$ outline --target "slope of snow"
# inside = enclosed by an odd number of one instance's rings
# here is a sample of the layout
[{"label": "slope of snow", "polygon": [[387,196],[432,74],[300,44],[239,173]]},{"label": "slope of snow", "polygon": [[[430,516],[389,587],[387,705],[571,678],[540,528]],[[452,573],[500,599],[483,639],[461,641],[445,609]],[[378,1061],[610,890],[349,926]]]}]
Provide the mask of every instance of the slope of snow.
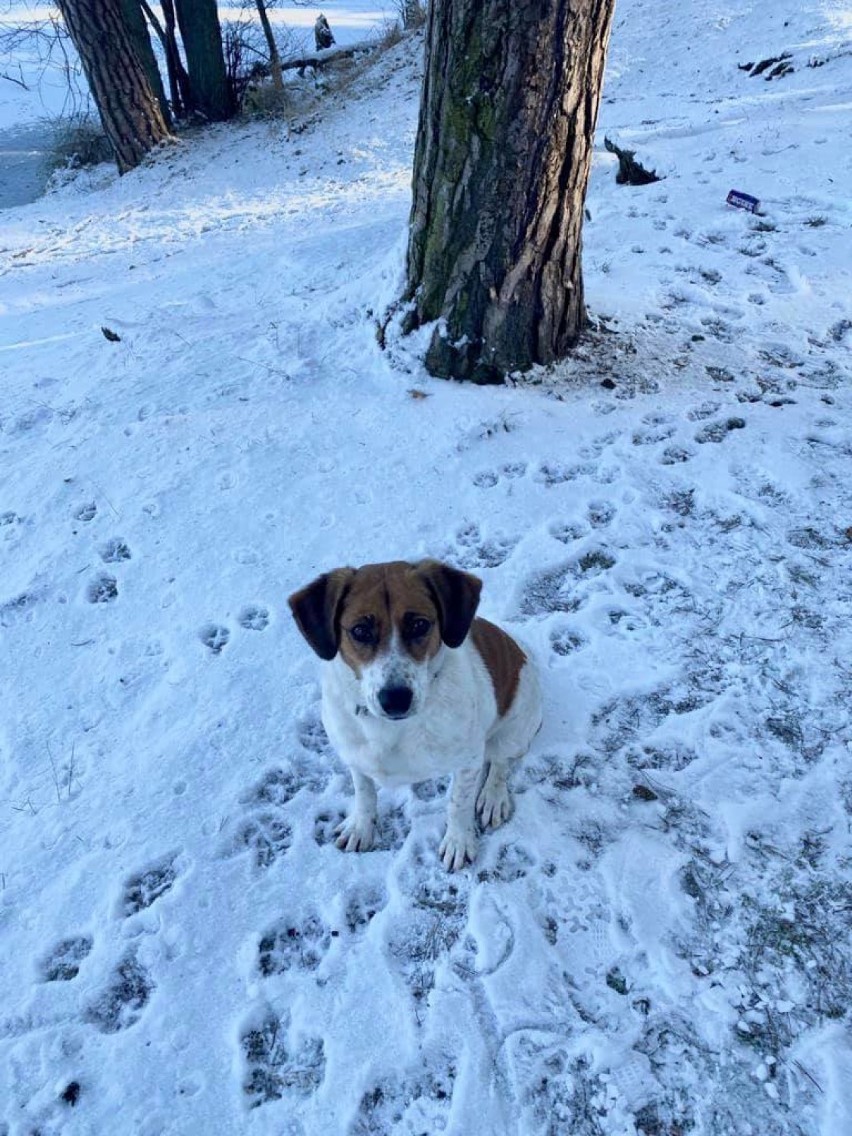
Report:
[{"label": "slope of snow", "polygon": [[[526,1134],[836,1136],[852,1128],[850,762],[850,554],[852,550],[848,148],[852,71],[848,10],[842,4],[620,2],[587,209],[585,285],[597,329],[567,363],[488,391],[430,380],[418,360],[424,336],[376,342],[376,322],[400,291],[422,44],[405,42],[305,117],[209,129],[121,180],[105,167],[0,218],[0,549],[0,669],[0,1133]],[[515,812],[505,829],[483,836],[474,868],[449,877],[438,862],[445,785],[381,794],[381,847],[361,856],[340,854],[330,838],[351,790],[319,722],[318,666],[288,618],[286,595],[321,571],[344,563],[436,554],[483,576],[483,613],[516,629],[532,647],[545,685],[546,725],[514,777]],[[640,190],[617,187],[604,133],[666,177]],[[769,81],[736,65],[791,52],[794,72]],[[725,206],[732,186],[762,198],[762,217]]]}]

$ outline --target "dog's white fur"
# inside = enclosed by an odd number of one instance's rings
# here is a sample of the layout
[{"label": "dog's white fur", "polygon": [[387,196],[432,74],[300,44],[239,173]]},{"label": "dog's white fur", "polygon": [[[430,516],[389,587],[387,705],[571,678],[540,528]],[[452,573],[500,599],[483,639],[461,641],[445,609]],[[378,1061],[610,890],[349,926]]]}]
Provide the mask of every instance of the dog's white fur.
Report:
[{"label": "dog's white fur", "polygon": [[[374,844],[377,811],[376,785],[398,786],[453,774],[446,831],[438,852],[448,870],[457,870],[476,856],[476,813],[485,827],[497,827],[509,817],[510,801],[507,783],[509,763],[524,756],[541,723],[541,698],[537,674],[528,657],[522,668],[515,696],[505,715],[499,717],[493,682],[484,662],[470,636],[455,650],[444,645],[431,660],[418,664],[394,642],[389,651],[364,668],[360,680],[339,655],[322,666],[322,719],[330,740],[353,774],[355,805],[340,828],[338,845],[348,851],[364,851]],[[387,718],[375,698],[379,690],[399,678],[415,691],[411,715],[398,721]]]}]

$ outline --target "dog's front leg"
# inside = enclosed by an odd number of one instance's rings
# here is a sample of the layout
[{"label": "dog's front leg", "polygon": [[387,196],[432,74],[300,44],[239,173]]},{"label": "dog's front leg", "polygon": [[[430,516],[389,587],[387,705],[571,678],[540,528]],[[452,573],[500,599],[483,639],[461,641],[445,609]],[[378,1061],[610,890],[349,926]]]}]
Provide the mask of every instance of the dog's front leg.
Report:
[{"label": "dog's front leg", "polygon": [[350,770],[355,792],[355,802],[347,817],[336,829],[336,846],[345,851],[366,851],[373,847],[377,816],[377,793],[375,783],[368,777],[354,768]]},{"label": "dog's front leg", "polygon": [[447,871],[456,871],[475,859],[477,844],[474,812],[477,788],[482,770],[482,760],[478,764],[463,768],[453,775],[448,810],[447,829],[439,848],[439,854]]}]

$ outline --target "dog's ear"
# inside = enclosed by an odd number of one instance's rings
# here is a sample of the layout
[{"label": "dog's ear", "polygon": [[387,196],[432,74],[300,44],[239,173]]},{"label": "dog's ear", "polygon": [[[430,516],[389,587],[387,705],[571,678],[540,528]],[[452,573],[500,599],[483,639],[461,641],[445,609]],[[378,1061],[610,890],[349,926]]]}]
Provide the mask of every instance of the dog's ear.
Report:
[{"label": "dog's ear", "polygon": [[331,661],[337,653],[340,639],[339,618],[340,608],[356,569],[350,568],[340,568],[319,577],[307,586],[292,594],[288,601],[299,630],[312,648],[324,661]]},{"label": "dog's ear", "polygon": [[423,560],[416,565],[417,572],[424,580],[431,593],[438,610],[443,643],[452,648],[459,647],[469,632],[479,601],[482,583],[478,577],[435,560]]}]

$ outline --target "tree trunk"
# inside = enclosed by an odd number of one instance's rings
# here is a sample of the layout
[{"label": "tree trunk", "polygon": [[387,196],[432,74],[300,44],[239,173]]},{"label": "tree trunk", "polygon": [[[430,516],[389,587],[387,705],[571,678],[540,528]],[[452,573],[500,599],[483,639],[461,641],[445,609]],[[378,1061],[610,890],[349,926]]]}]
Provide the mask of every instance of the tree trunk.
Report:
[{"label": "tree trunk", "polygon": [[179,120],[188,112],[191,99],[189,79],[180,57],[176,32],[176,18],[172,0],[161,0],[163,19],[162,24],[147,0],[140,0],[144,12],[160,41],[166,61],[169,84],[172,115]]},{"label": "tree trunk", "polygon": [[186,59],[192,94],[193,108],[211,121],[221,121],[230,118],[235,109],[227,78],[216,0],[176,0],[175,7]]},{"label": "tree trunk", "polygon": [[60,11],[79,56],[106,134],[114,151],[119,171],[123,174],[138,165],[152,148],[171,138],[160,106],[132,44],[123,16],[122,0],[57,0]]},{"label": "tree trunk", "polygon": [[171,119],[162,79],[151,42],[141,0],[122,0],[122,9],[130,38],[137,56],[141,62],[152,91],[157,99],[167,127],[171,128]]},{"label": "tree trunk", "polygon": [[431,0],[427,16],[426,63],[414,167],[413,200],[407,262],[406,299],[414,303],[406,326],[439,320],[425,357],[430,373],[482,382],[500,382],[506,373],[559,359],[574,345],[585,323],[581,267],[581,233],[585,194],[614,0]]},{"label": "tree trunk", "polygon": [[269,53],[270,74],[272,79],[273,87],[279,93],[283,91],[282,64],[276,41],[269,18],[267,8],[267,0],[256,0],[256,5],[263,32],[266,40]]}]

